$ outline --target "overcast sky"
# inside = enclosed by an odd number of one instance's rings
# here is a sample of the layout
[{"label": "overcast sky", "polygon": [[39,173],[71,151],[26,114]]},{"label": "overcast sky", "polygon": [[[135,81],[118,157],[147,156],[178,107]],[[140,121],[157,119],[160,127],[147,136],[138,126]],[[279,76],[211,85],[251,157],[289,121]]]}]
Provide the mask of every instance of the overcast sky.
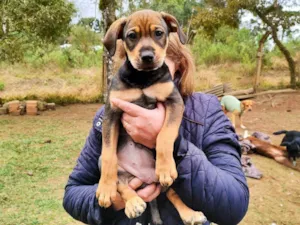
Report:
[{"label": "overcast sky", "polygon": [[75,17],[73,19],[73,23],[77,23],[80,18],[92,17],[101,18],[101,15],[98,9],[99,1],[100,0],[68,0],[74,3],[76,8],[77,8],[77,13]]}]

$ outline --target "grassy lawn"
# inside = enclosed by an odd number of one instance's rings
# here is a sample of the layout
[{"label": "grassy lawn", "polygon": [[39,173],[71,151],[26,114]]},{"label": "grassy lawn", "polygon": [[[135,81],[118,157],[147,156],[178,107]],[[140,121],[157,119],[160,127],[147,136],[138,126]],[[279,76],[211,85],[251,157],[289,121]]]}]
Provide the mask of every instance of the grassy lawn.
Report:
[{"label": "grassy lawn", "polygon": [[[65,185],[69,175],[76,162],[76,159],[84,143],[90,127],[93,116],[99,105],[80,105],[75,113],[69,114],[68,107],[61,108],[59,115],[57,111],[51,112],[46,112],[39,116],[34,117],[28,116],[17,117],[9,116],[0,116],[0,151],[1,155],[0,162],[0,224],[6,225],[25,224],[63,224],[80,224],[72,219],[64,210],[62,206],[62,201]],[[44,143],[50,139],[52,143]]]}]

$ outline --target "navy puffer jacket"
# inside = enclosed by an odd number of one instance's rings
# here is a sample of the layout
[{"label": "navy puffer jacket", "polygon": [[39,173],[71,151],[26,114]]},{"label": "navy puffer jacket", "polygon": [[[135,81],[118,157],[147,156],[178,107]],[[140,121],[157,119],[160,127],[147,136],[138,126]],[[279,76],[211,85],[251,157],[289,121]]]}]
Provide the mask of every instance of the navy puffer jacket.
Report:
[{"label": "navy puffer jacket", "polygon": [[[242,219],[247,211],[249,199],[249,193],[245,177],[243,173],[240,161],[240,149],[236,135],[229,120],[224,114],[217,98],[211,95],[196,93],[185,100],[185,114],[180,129],[180,134],[174,145],[174,154],[178,172],[178,177],[173,186],[175,190],[186,204],[193,209],[204,213],[208,220],[223,225],[231,225],[238,224]],[[88,224],[111,225],[147,224],[150,219],[149,212],[149,206],[141,217],[130,221],[126,216],[123,210],[116,212],[111,207],[107,209],[99,207],[95,194],[100,176],[97,164],[101,151],[101,127],[104,110],[102,107],[96,114],[93,125],[84,147],[78,159],[77,164],[70,176],[65,189],[63,204],[66,211],[74,218]],[[158,198],[158,205],[162,221],[167,225],[182,225],[178,212],[168,200],[164,192]]]}]

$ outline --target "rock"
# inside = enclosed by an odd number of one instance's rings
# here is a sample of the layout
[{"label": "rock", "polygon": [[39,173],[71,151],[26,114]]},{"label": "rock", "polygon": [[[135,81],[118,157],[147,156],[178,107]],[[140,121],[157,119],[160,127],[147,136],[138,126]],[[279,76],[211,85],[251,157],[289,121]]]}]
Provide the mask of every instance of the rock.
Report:
[{"label": "rock", "polygon": [[0,109],[0,115],[8,114],[8,108],[2,107]]}]

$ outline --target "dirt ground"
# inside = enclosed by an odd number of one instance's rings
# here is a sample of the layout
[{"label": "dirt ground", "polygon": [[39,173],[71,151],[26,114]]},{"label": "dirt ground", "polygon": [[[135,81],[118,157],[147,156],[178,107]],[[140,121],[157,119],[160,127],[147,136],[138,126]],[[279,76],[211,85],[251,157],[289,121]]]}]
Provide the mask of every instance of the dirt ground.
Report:
[{"label": "dirt ground", "polygon": [[[300,224],[300,172],[290,169],[278,164],[273,160],[257,155],[250,155],[254,164],[263,174],[263,178],[260,180],[248,179],[250,191],[250,203],[248,212],[241,224],[263,224],[292,225]],[[244,123],[251,135],[253,131],[260,131],[270,135],[273,144],[279,145],[284,135],[274,136],[272,133],[279,130],[300,130],[300,93],[293,94],[267,95],[255,99],[256,104],[253,111],[244,115]],[[242,130],[238,128],[237,132],[243,134]],[[300,163],[298,158],[298,168]]]},{"label": "dirt ground", "polygon": [[[300,225],[300,173],[294,170],[282,166],[270,159],[257,155],[251,155],[251,158],[256,167],[264,174],[262,180],[248,179],[250,191],[250,203],[248,212],[245,218],[240,224],[249,225],[256,224],[296,225]],[[271,135],[273,132],[284,129],[289,130],[300,130],[300,92],[290,94],[282,94],[261,96],[255,99],[256,103],[253,111],[245,114],[244,119],[244,124],[251,135],[253,131],[260,131],[270,135],[273,144],[279,144],[283,136],[277,136]],[[72,105],[58,108],[55,112],[44,112],[40,117],[46,117],[50,116],[54,119],[60,119],[74,121],[74,120],[81,121],[79,129],[89,130],[90,126],[90,122],[100,105],[98,104],[89,104],[85,105]],[[237,132],[243,134],[242,130],[238,129]]]}]

